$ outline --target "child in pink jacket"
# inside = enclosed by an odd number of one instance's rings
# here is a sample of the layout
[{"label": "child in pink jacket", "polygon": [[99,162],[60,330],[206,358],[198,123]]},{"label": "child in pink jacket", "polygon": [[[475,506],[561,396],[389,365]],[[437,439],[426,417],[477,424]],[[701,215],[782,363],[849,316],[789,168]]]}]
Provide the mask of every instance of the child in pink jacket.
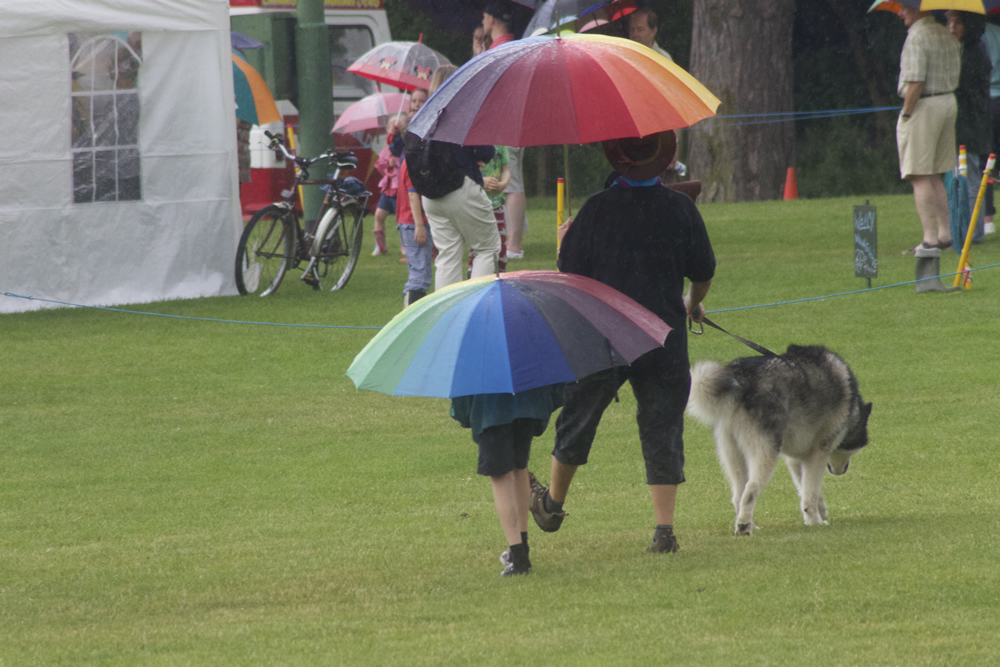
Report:
[{"label": "child in pink jacket", "polygon": [[375,214],[373,232],[376,242],[376,247],[372,256],[383,255],[387,253],[387,249],[385,233],[385,222],[389,215],[396,215],[396,194],[398,187],[398,160],[390,152],[389,147],[395,131],[395,119],[393,119],[386,146],[381,151],[375,164],[375,168],[383,176],[378,184],[382,194],[381,194]]}]

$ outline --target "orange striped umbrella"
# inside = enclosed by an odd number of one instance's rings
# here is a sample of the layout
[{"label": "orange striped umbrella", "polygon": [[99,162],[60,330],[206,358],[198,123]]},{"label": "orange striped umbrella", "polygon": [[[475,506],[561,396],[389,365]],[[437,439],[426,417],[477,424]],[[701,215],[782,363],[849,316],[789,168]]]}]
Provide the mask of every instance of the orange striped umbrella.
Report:
[{"label": "orange striped umbrella", "polygon": [[242,58],[239,53],[232,53],[234,85],[236,101],[236,117],[256,125],[263,125],[282,120],[270,90],[260,74]]},{"label": "orange striped umbrella", "polygon": [[890,11],[898,14],[901,4],[920,11],[941,10],[956,10],[982,14],[992,14],[1000,11],[1000,1],[995,0],[876,0],[869,8],[869,12],[877,10]]}]

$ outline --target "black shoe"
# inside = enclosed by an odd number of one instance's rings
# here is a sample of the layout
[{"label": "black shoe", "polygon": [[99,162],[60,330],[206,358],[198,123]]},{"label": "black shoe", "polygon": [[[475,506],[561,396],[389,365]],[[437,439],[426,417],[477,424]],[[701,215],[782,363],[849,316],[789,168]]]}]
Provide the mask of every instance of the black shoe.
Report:
[{"label": "black shoe", "polygon": [[531,573],[532,569],[530,563],[526,566],[519,567],[514,563],[512,562],[505,567],[500,576],[507,577]]},{"label": "black shoe", "polygon": [[529,479],[531,490],[531,497],[530,508],[533,518],[540,529],[546,532],[554,532],[558,531],[567,513],[561,511],[555,512],[549,512],[545,510],[544,503],[544,499],[548,492],[548,488],[540,484],[531,472],[529,472]]},{"label": "black shoe", "polygon": [[647,549],[647,553],[676,553],[679,549],[679,544],[672,530],[661,536],[659,540],[653,542]]},{"label": "black shoe", "polygon": [[411,305],[420,299],[426,296],[426,291],[422,290],[412,290],[404,293],[404,307]]}]

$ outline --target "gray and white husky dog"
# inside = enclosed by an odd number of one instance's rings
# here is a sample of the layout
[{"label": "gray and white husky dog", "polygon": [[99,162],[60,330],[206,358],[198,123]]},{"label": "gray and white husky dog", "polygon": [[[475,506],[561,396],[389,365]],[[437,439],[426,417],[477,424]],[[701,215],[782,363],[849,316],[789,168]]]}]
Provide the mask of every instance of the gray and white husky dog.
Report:
[{"label": "gray and white husky dog", "polygon": [[692,386],[687,411],[700,421],[713,428],[719,460],[732,488],[732,502],[736,511],[735,530],[736,535],[750,535],[756,526],[753,522],[754,506],[772,476],[779,454],[784,458],[801,501],[800,505],[805,525],[828,524],[828,513],[821,490],[825,470],[839,476],[847,471],[850,457],[868,443],[867,423],[873,404],[863,402],[856,379],[847,363],[837,354],[821,346],[791,346],[781,355],[738,358],[726,365],[711,361],[698,362],[692,369]]}]

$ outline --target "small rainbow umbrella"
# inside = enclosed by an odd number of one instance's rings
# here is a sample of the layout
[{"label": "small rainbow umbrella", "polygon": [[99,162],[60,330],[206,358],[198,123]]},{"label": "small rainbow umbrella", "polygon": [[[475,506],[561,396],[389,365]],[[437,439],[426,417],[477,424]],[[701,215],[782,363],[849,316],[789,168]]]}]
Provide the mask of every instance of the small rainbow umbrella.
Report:
[{"label": "small rainbow umbrella", "polygon": [[920,11],[943,10],[955,10],[981,14],[990,14],[1000,12],[1000,0],[875,0],[868,12],[879,10],[899,13],[900,6],[904,5]]},{"label": "small rainbow umbrella", "polygon": [[413,118],[408,131],[423,138],[466,145],[530,146],[589,143],[619,138],[638,137],[689,126],[715,114],[721,101],[685,70],[645,46],[626,39],[592,34],[572,34],[560,36],[540,36],[509,42],[489,50],[466,63],[443,84]]},{"label": "small rainbow umbrella", "polygon": [[671,328],[653,313],[611,287],[582,276],[551,271],[517,271],[460,282],[433,293],[400,312],[358,354],[346,373],[357,387],[400,396],[452,397],[491,393],[511,393],[562,382],[570,382],[611,367],[627,365],[646,352],[662,346]]},{"label": "small rainbow umbrella", "polygon": [[272,95],[269,89],[260,74],[244,60],[240,54],[232,52],[234,85],[236,101],[236,117],[256,125],[263,125],[282,120]]}]

